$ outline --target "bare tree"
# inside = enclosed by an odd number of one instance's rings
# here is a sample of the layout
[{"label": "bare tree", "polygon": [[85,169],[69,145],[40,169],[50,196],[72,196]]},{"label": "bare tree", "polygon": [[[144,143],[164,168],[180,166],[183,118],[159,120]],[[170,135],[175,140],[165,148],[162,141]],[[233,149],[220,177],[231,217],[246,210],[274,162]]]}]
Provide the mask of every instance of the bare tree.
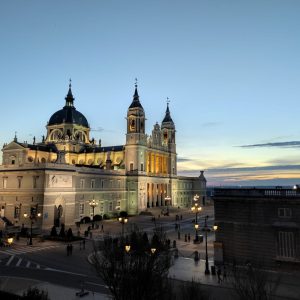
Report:
[{"label": "bare tree", "polygon": [[171,299],[171,285],[167,278],[168,272],[171,265],[171,254],[169,244],[165,234],[162,230],[156,229],[150,240],[146,232],[134,231],[125,237],[122,236],[117,238],[107,237],[101,247],[95,245],[94,265],[98,274],[107,285],[114,299],[119,300],[133,300],[137,299],[141,300],[154,299]]},{"label": "bare tree", "polygon": [[273,295],[276,288],[280,280],[280,277],[275,278],[271,278],[268,271],[265,270],[260,267],[253,267],[250,263],[245,266],[233,266],[229,279],[234,289],[235,294],[237,295],[238,299],[257,300],[269,300],[273,299]]}]

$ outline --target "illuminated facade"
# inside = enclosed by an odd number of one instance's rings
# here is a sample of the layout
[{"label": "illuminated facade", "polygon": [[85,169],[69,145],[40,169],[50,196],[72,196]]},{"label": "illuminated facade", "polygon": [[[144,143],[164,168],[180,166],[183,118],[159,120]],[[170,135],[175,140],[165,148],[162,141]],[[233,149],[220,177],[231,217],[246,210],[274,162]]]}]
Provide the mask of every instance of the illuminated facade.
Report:
[{"label": "illuminated facade", "polygon": [[[102,147],[101,140],[97,142],[90,138],[90,128],[87,119],[74,106],[74,99],[70,84],[68,93],[65,99],[65,106],[51,116],[47,125],[47,133],[41,142],[36,142],[34,137],[32,144],[19,142],[16,136],[13,141],[3,146],[3,163],[0,167],[0,217],[9,224],[20,225],[27,222],[23,217],[24,213],[29,213],[34,210],[42,212],[42,218],[36,221],[38,225],[47,228],[63,223],[67,225],[73,225],[84,217],[92,215],[92,209],[88,203],[94,199],[98,205],[94,208],[95,215],[112,215],[120,211],[126,211],[130,214],[135,214],[154,206],[190,206],[193,197],[196,193],[204,198],[206,187],[206,181],[202,171],[199,177],[183,177],[177,175],[177,159],[175,138],[176,136],[175,125],[171,117],[168,103],[164,119],[161,124],[156,123],[149,137],[145,132],[146,119],[144,110],[139,99],[138,91],[136,85],[132,103],[127,110],[127,129],[125,145]],[[165,200],[166,196],[171,196],[169,203]]]}]

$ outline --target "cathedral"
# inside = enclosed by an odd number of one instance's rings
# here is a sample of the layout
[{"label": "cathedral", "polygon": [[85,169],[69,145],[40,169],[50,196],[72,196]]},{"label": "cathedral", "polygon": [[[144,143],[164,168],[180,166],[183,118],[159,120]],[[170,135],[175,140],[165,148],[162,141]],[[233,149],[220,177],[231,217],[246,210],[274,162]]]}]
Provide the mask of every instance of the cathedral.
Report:
[{"label": "cathedral", "polygon": [[130,215],[138,214],[148,208],[157,206],[163,209],[170,206],[181,207],[187,207],[191,205],[194,195],[198,194],[204,200],[206,188],[206,180],[201,170],[199,177],[185,177],[177,175],[176,133],[168,102],[164,118],[160,124],[156,123],[153,128],[151,135],[146,134],[146,116],[138,92],[136,83],[133,99],[127,110],[126,139],[125,144],[113,146],[102,146],[100,142],[90,138],[90,124],[84,115],[75,108],[71,82],[65,100],[65,105],[51,116],[46,126],[47,131],[41,142],[37,142],[34,137],[32,143],[18,141],[16,134],[12,142],[3,145],[3,157],[0,169],[0,221],[9,225],[20,226],[29,222],[24,216],[39,214],[40,218],[36,218],[35,225],[41,228],[46,229],[63,224],[71,226],[85,218],[97,215],[108,217],[116,215],[121,211],[125,211]]}]

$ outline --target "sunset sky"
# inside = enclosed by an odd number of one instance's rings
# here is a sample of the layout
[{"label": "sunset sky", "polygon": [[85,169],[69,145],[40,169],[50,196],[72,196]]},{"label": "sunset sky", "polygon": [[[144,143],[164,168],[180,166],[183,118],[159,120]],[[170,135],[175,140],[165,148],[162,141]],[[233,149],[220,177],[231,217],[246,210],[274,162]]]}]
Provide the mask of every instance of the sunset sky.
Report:
[{"label": "sunset sky", "polygon": [[31,142],[34,135],[40,142],[50,116],[64,106],[64,100],[71,77],[76,108],[86,116],[92,129],[92,137],[102,140],[102,146],[125,144],[126,121],[125,117],[133,96],[135,80],[137,76],[140,98],[147,117],[146,130],[150,133],[156,121],[161,123],[166,107],[166,97],[170,98],[171,115],[176,125],[177,135],[178,169],[181,175],[198,175],[200,170],[204,169],[209,185],[288,185],[300,182],[300,0],[253,0],[249,1],[211,0],[117,0],[53,0],[49,1],[31,0],[21,1],[5,0],[0,3],[0,92],[1,114],[0,144],[11,142],[16,130],[19,141]]}]

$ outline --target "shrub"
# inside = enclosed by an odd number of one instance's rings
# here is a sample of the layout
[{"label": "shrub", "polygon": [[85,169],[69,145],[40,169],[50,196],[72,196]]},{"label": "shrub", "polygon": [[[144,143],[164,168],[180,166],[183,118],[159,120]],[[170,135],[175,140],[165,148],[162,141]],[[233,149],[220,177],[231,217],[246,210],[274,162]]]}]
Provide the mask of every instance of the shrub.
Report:
[{"label": "shrub", "polygon": [[91,222],[91,218],[87,216],[85,217],[84,217],[81,219],[81,223],[85,224],[86,223],[90,223]]},{"label": "shrub", "polygon": [[65,225],[63,224],[61,224],[61,227],[59,235],[61,237],[65,237]]},{"label": "shrub", "polygon": [[128,216],[128,215],[127,211],[122,211],[119,213],[119,217],[127,218]]},{"label": "shrub", "polygon": [[50,236],[55,237],[57,236],[57,231],[55,226],[53,226],[50,233]]},{"label": "shrub", "polygon": [[100,215],[95,215],[93,219],[95,221],[101,221],[102,220],[102,216]]},{"label": "shrub", "polygon": [[37,288],[33,287],[35,288],[29,288],[25,294],[24,292],[22,299],[31,300],[50,300],[46,291],[41,290],[41,291]]},{"label": "shrub", "polygon": [[106,220],[110,219],[110,216],[106,214],[104,214],[103,217],[104,220]]}]

